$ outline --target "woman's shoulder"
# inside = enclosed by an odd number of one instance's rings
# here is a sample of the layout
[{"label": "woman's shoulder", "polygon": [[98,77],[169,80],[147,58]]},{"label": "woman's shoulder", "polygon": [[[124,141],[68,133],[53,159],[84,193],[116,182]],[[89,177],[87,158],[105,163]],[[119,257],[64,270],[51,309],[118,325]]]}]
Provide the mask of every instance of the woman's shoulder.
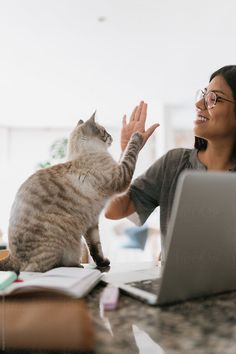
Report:
[{"label": "woman's shoulder", "polygon": [[162,174],[173,172],[174,174],[176,171],[180,171],[187,168],[191,168],[192,163],[190,162],[193,160],[195,153],[196,155],[196,151],[195,149],[185,148],[176,148],[170,150],[155,161],[149,168],[146,173],[146,175],[150,175],[153,176],[157,174],[163,173]]},{"label": "woman's shoulder", "polygon": [[175,161],[179,162],[182,160],[184,160],[185,161],[190,159],[190,155],[191,156],[195,153],[195,149],[185,148],[175,148],[170,150],[166,153],[165,157],[167,161],[171,161],[171,162]]},{"label": "woman's shoulder", "polygon": [[191,168],[192,162],[196,153],[196,149],[184,148],[176,148],[168,151],[162,158],[162,165],[165,171],[179,171],[183,170],[187,168]]}]

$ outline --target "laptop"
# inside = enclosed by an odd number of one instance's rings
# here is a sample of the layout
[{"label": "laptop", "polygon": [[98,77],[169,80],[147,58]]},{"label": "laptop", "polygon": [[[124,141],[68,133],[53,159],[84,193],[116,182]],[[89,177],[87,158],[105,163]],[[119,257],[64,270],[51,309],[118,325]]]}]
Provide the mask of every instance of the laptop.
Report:
[{"label": "laptop", "polygon": [[152,305],[163,305],[234,290],[236,290],[236,174],[231,172],[209,172],[185,171],[180,176],[177,185],[173,206],[166,237],[166,259],[159,276],[147,278],[145,281],[131,282],[112,280],[112,272],[105,281],[112,283],[129,294],[134,296]]}]

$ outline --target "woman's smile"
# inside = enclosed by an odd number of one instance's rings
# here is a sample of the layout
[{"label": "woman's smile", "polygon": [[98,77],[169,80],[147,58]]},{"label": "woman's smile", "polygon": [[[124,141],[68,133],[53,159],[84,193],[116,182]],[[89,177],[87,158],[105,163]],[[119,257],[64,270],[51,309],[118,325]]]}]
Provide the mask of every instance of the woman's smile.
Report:
[{"label": "woman's smile", "polygon": [[210,119],[206,117],[199,113],[198,113],[195,121],[194,122],[195,125],[203,124],[208,122],[209,120]]}]

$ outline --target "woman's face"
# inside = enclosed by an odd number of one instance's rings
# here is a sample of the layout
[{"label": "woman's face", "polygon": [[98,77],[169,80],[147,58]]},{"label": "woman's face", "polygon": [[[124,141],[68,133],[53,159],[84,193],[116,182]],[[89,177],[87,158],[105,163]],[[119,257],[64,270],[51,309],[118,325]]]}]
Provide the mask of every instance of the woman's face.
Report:
[{"label": "woman's face", "polygon": [[[194,135],[203,138],[209,141],[218,141],[229,140],[236,141],[236,122],[235,103],[234,103],[219,99],[214,107],[206,109],[203,98],[196,103],[196,119],[194,122]],[[233,94],[230,88],[222,76],[216,76],[209,84],[206,90],[206,95],[209,91],[213,91],[219,96],[234,102]]]}]

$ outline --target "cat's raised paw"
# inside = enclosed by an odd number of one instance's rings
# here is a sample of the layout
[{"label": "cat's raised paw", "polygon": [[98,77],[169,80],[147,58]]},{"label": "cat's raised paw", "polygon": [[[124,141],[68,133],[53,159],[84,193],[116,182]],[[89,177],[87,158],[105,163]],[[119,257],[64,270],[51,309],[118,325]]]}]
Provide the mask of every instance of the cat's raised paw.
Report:
[{"label": "cat's raised paw", "polygon": [[140,132],[135,132],[134,134],[133,132],[132,138],[136,141],[140,143],[144,142],[143,141],[143,137],[142,134],[138,133]]}]

